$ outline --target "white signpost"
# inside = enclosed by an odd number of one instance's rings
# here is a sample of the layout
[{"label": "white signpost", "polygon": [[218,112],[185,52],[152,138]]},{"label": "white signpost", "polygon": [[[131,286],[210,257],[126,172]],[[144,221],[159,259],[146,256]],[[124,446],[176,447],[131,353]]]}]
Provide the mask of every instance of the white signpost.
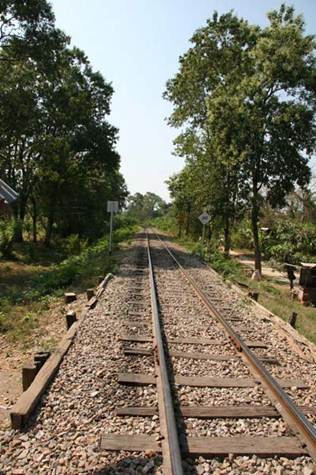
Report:
[{"label": "white signpost", "polygon": [[202,238],[202,252],[203,254],[203,249],[205,238],[205,227],[207,223],[211,220],[211,216],[206,212],[203,212],[198,218],[203,225]]},{"label": "white signpost", "polygon": [[111,254],[112,250],[112,239],[113,221],[113,213],[118,212],[119,208],[118,205],[118,201],[107,201],[107,212],[111,213],[110,214],[110,230],[109,249],[109,254]]}]

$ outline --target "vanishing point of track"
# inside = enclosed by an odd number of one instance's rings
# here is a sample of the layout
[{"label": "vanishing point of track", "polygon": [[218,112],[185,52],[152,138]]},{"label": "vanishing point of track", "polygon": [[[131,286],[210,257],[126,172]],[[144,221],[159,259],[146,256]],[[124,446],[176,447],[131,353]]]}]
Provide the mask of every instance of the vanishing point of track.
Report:
[{"label": "vanishing point of track", "polygon": [[[307,455],[316,461],[316,429],[306,416],[309,412],[308,408],[298,407],[291,399],[283,388],[300,384],[275,379],[265,366],[265,358],[257,356],[251,347],[256,347],[255,342],[246,342],[234,325],[222,313],[196,281],[183,267],[176,256],[168,247],[165,241],[155,234],[146,234],[147,253],[143,254],[135,271],[135,275],[146,277],[148,272],[151,300],[153,338],[129,335],[122,339],[126,342],[152,342],[152,350],[135,347],[125,348],[125,355],[153,355],[155,365],[154,378],[142,374],[128,373],[119,377],[120,384],[156,384],[160,429],[160,434],[157,438],[140,436],[103,436],[100,449],[109,450],[124,450],[141,451],[145,449],[162,452],[164,474],[183,474],[183,455],[195,456],[202,455],[207,457],[222,456],[230,454],[240,455],[279,456],[293,457]],[[161,262],[163,252],[163,259],[169,259],[168,265],[173,266],[180,270],[183,281],[183,287],[190,288],[204,306],[212,320],[219,324],[224,338],[229,344],[234,356],[169,351],[170,343],[189,344],[203,344],[203,339],[169,339],[164,330],[164,323],[161,316],[155,264]],[[230,358],[243,362],[247,367],[256,385],[261,387],[270,401],[271,406],[259,406],[191,407],[179,406],[177,395],[177,387],[182,385],[204,387],[247,387],[249,380],[239,379],[196,377],[178,377],[174,375],[171,357],[175,357],[224,361]],[[179,429],[182,425],[178,421],[179,417],[194,417],[206,419],[214,417],[232,418],[249,417],[270,417],[281,416],[291,431],[291,437],[280,436],[276,437],[252,437],[240,435],[236,437],[194,437],[185,437]],[[118,415],[140,416],[153,414],[149,407],[126,407],[117,411]],[[153,239],[160,249],[150,247]],[[314,408],[310,408],[310,413],[314,413]]]}]

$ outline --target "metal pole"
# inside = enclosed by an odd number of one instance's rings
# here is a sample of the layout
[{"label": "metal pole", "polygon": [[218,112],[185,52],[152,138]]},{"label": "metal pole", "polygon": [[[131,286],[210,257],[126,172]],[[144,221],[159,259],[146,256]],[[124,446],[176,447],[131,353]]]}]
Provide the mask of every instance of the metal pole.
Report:
[{"label": "metal pole", "polygon": [[205,233],[205,224],[203,224],[202,239],[202,259],[204,256],[204,249]]},{"label": "metal pole", "polygon": [[113,221],[113,211],[111,211],[110,216],[110,232],[109,249],[109,255],[111,255],[112,249],[112,237]]}]

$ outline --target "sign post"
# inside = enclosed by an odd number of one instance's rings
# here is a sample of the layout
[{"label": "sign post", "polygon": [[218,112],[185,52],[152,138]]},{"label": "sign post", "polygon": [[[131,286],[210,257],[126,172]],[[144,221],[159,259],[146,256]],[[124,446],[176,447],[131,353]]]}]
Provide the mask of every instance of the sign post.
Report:
[{"label": "sign post", "polygon": [[108,201],[107,204],[107,212],[111,213],[110,214],[110,229],[109,248],[109,255],[111,255],[112,249],[112,240],[113,222],[113,213],[118,212],[118,201]]},{"label": "sign post", "polygon": [[204,212],[198,218],[203,225],[202,238],[202,258],[203,256],[203,252],[205,237],[205,229],[207,222],[208,224],[211,219],[211,217],[208,213]]}]

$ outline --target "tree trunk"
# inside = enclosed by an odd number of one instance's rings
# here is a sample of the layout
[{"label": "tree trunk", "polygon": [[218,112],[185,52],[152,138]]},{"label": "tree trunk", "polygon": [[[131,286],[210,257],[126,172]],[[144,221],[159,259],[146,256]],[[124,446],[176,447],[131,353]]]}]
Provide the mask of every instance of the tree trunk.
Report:
[{"label": "tree trunk", "polygon": [[259,229],[258,225],[259,213],[258,198],[258,194],[255,190],[253,196],[253,197],[251,217],[253,237],[254,244],[255,262],[255,270],[257,270],[261,276],[262,272],[261,257],[261,253],[259,237]]},{"label": "tree trunk", "polygon": [[36,201],[33,197],[32,199],[32,226],[33,242],[36,243],[37,241],[37,208]]},{"label": "tree trunk", "polygon": [[14,233],[14,241],[20,243],[24,242],[23,241],[23,225],[26,212],[26,206],[27,202],[26,198],[22,196],[19,201],[19,207],[18,212],[16,216],[16,227]]},{"label": "tree trunk", "polygon": [[53,228],[55,213],[55,204],[53,205],[51,205],[51,207],[49,211],[48,220],[47,224],[45,237],[44,244],[48,247],[50,247]]},{"label": "tree trunk", "polygon": [[53,223],[53,217],[51,214],[48,218],[48,220],[45,237],[44,244],[48,247],[50,247],[52,233]]},{"label": "tree trunk", "polygon": [[187,217],[186,221],[185,234],[188,235],[189,235],[190,229],[190,221],[191,207],[192,209],[191,203],[188,203],[187,206]]},{"label": "tree trunk", "polygon": [[231,246],[230,233],[230,225],[229,218],[227,217],[225,218],[224,235],[224,253],[227,255],[229,255],[230,248]]}]

